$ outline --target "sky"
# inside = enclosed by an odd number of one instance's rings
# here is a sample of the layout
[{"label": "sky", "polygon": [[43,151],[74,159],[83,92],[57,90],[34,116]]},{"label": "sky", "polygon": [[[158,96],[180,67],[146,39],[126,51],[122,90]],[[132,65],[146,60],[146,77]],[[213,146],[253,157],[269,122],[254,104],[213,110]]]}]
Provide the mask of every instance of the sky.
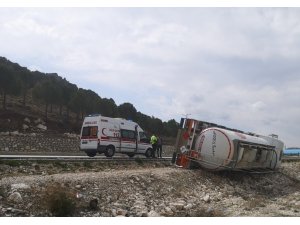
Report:
[{"label": "sky", "polygon": [[132,103],[139,112],[167,121],[174,118],[178,123],[187,113],[189,118],[207,121],[233,128],[265,135],[277,134],[287,147],[300,145],[300,8],[202,8],[192,7],[134,8],[130,7],[116,8],[103,7],[93,8],[82,7],[72,8],[10,8],[0,7],[0,55],[29,69],[49,73],[57,73],[79,87],[95,91],[100,97],[113,98],[118,106],[126,101]]}]

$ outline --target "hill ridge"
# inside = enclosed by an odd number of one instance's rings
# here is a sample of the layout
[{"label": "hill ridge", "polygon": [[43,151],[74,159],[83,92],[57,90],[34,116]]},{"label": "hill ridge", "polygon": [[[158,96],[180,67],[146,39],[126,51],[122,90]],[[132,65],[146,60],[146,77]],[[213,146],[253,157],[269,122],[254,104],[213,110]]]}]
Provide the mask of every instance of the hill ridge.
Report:
[{"label": "hill ridge", "polygon": [[117,106],[113,98],[102,98],[95,92],[89,89],[85,89],[81,88],[55,73],[45,73],[38,71],[31,71],[26,67],[21,66],[17,63],[13,62],[0,55],[0,76],[1,112],[0,116],[7,115],[7,112],[21,114],[25,111],[32,113],[33,117],[42,117],[47,123],[55,121],[63,125],[67,123],[68,131],[72,125],[77,132],[85,115],[99,113],[104,116],[113,117],[119,117],[132,120],[140,124],[142,128],[150,133],[154,133],[166,136],[176,136],[178,124],[174,119],[164,122],[161,119],[146,115],[141,112],[137,111],[133,104],[128,102],[123,103]]}]

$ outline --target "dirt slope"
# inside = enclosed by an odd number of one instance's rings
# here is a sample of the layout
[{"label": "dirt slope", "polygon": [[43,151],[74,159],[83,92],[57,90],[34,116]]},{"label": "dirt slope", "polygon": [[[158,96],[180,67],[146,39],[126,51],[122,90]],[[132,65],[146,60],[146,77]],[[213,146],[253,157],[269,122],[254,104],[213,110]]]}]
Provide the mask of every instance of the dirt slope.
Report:
[{"label": "dirt slope", "polygon": [[1,164],[0,168],[1,174],[0,187],[0,216],[56,216],[60,215],[53,205],[53,201],[60,192],[66,195],[60,195],[59,199],[66,199],[62,215],[79,216],[184,216],[300,216],[300,162],[294,162],[284,163],[279,172],[270,174],[254,174],[219,172],[213,173],[202,170],[187,170],[161,164],[151,164],[133,163],[129,165],[104,165],[95,163],[87,165],[77,163],[63,164],[32,164],[16,166]]}]

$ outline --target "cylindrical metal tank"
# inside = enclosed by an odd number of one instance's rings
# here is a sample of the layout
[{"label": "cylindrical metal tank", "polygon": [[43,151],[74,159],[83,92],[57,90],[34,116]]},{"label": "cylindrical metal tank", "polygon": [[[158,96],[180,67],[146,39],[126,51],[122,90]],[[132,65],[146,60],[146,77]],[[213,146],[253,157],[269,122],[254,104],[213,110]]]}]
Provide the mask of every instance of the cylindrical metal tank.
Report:
[{"label": "cylindrical metal tank", "polygon": [[[264,151],[259,147],[255,146],[270,146],[270,141],[263,138],[229,130],[219,128],[215,127],[211,127],[202,131],[200,135],[197,138],[195,144],[195,150],[198,151],[201,156],[200,164],[205,168],[213,170],[223,170],[230,167],[234,166],[240,166],[240,168],[251,168],[251,165],[255,165],[258,167],[261,165],[268,165],[272,160],[271,151]],[[260,150],[259,156],[263,154],[263,160],[258,160],[257,155]],[[240,147],[243,146],[236,143],[247,143],[249,147]],[[270,162],[267,162],[268,159]],[[239,162],[242,162],[238,165]]]}]

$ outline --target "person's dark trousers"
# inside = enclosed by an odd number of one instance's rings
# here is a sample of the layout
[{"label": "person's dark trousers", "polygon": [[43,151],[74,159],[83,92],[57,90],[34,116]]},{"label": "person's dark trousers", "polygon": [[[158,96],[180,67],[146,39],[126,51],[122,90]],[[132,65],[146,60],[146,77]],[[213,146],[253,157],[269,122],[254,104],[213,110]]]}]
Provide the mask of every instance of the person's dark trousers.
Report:
[{"label": "person's dark trousers", "polygon": [[162,145],[157,145],[157,156],[160,158],[162,158]]},{"label": "person's dark trousers", "polygon": [[156,144],[152,144],[152,157],[155,158],[155,154],[157,147],[157,145]]}]

